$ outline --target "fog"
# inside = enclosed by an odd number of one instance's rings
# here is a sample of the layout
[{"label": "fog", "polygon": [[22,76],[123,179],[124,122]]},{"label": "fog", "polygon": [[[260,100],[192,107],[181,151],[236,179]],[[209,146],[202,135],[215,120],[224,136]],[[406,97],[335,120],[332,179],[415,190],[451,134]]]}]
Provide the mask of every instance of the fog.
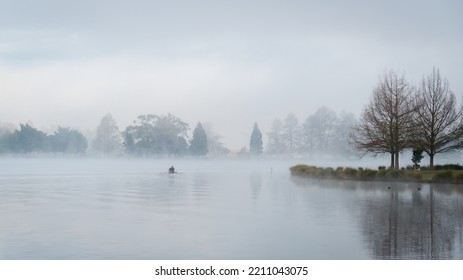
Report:
[{"label": "fog", "polygon": [[348,1],[233,1],[63,1],[0,0],[0,123],[32,123],[35,127],[50,132],[58,126],[68,126],[84,131],[94,130],[105,113],[111,113],[122,130],[141,114],[174,114],[193,127],[199,121],[210,125],[226,146],[233,149],[247,146],[254,122],[259,124],[265,139],[273,120],[294,112],[301,122],[323,105],[339,113],[345,111],[357,115],[368,101],[380,74],[389,69],[403,72],[410,83],[415,84],[435,66],[450,81],[450,87],[459,99],[463,91],[461,75],[463,40],[462,1],[455,1]]},{"label": "fog", "polygon": [[165,174],[173,160],[137,159],[112,159],[0,158],[0,260],[45,260],[117,260],[233,259],[238,260],[263,259],[289,260],[416,259],[463,259],[463,193],[460,185],[310,179],[289,175],[288,169],[296,160],[279,161],[265,160],[199,160],[175,159],[175,166],[181,174]]}]

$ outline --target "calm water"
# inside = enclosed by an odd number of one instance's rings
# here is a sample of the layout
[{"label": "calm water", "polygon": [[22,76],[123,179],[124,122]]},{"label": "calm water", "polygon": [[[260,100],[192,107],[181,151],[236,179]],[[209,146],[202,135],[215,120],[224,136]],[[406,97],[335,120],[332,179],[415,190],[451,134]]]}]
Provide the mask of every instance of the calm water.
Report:
[{"label": "calm water", "polygon": [[[463,259],[463,186],[323,181],[292,178],[287,168],[296,162],[259,161],[121,160],[0,159],[0,259],[433,259]],[[183,174],[162,175],[172,163]]]}]

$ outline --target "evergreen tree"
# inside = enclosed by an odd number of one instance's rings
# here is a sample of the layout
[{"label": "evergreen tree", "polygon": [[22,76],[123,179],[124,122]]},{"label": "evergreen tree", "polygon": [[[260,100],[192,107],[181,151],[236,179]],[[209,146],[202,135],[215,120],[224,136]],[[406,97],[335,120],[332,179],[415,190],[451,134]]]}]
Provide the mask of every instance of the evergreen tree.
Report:
[{"label": "evergreen tree", "polygon": [[262,135],[258,127],[257,123],[255,123],[254,126],[251,136],[250,141],[250,152],[253,154],[261,154],[262,152],[263,146]]},{"label": "evergreen tree", "polygon": [[423,158],[423,154],[424,150],[423,149],[419,147],[414,147],[412,153],[412,159],[411,159],[414,165],[415,170],[416,169],[420,167],[419,163],[420,163]]},{"label": "evergreen tree", "polygon": [[196,156],[205,155],[208,153],[208,146],[207,135],[203,127],[199,121],[193,132],[193,136],[190,145],[189,149],[191,154]]}]

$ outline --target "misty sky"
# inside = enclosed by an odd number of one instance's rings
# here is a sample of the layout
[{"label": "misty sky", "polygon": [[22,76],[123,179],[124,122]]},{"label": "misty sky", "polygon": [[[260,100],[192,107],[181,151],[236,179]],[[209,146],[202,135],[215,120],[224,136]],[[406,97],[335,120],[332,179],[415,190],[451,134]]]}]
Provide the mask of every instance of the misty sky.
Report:
[{"label": "misty sky", "polygon": [[436,65],[449,82],[459,101],[463,91],[463,1],[359,1],[236,0],[158,1],[84,0],[74,1],[52,0],[0,0],[0,122],[16,124],[30,122],[37,128],[50,132],[58,125],[80,129],[84,132],[95,128],[106,113],[111,112],[122,130],[140,114],[174,114],[194,127],[199,120],[221,135],[225,145],[230,148],[248,146],[254,122],[258,123],[264,135],[268,133],[273,120],[294,112],[301,123],[319,107],[326,106],[338,112],[345,111],[358,115],[368,101],[380,75],[390,68],[404,73],[410,82],[416,83]]}]

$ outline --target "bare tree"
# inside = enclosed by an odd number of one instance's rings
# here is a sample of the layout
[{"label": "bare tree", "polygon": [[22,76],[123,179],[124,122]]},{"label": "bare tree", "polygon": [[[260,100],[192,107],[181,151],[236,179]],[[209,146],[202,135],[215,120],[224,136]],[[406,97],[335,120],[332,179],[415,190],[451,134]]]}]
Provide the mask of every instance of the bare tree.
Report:
[{"label": "bare tree", "polygon": [[391,71],[382,76],[377,86],[374,90],[370,103],[363,111],[359,121],[353,128],[350,135],[350,140],[357,149],[366,153],[372,153],[376,154],[389,153],[391,161],[390,166],[397,169],[399,168],[399,153],[404,149],[410,146],[410,137],[412,130],[412,117],[414,109],[412,98],[413,88],[410,87],[403,75],[399,76],[396,72]]},{"label": "bare tree", "polygon": [[334,142],[336,138],[338,120],[337,113],[326,107],[321,107],[313,114],[308,117],[302,125],[301,141],[303,151],[313,154],[315,153],[322,154],[327,154],[334,151]]},{"label": "bare tree", "polygon": [[440,74],[438,69],[433,68],[432,74],[422,79],[421,83],[416,95],[417,108],[414,120],[416,131],[414,137],[416,144],[428,154],[430,159],[429,165],[432,169],[434,165],[434,156],[439,153],[443,153],[460,148],[462,145],[461,138],[463,137],[462,118],[462,109],[456,110],[456,103],[455,96],[451,91],[447,80],[441,78]]},{"label": "bare tree", "polygon": [[267,134],[268,136],[268,140],[266,150],[269,154],[280,154],[285,152],[286,148],[283,139],[283,122],[279,119],[275,119],[272,124],[272,126],[271,131]]},{"label": "bare tree", "polygon": [[300,129],[298,120],[294,114],[295,113],[292,113],[288,114],[284,121],[282,139],[286,146],[289,153],[291,153],[295,152],[298,147],[300,136]]},{"label": "bare tree", "polygon": [[109,112],[102,119],[97,129],[96,135],[96,139],[94,141],[93,145],[96,151],[101,154],[105,156],[116,154],[121,151],[122,145],[121,143],[122,139],[121,133],[119,129],[115,120]]},{"label": "bare tree", "polygon": [[352,146],[348,145],[348,140],[350,131],[355,123],[356,121],[355,115],[351,113],[341,112],[338,117],[335,127],[334,138],[332,142],[332,152],[337,156],[341,156],[348,157],[354,154],[354,150],[353,150]]}]

